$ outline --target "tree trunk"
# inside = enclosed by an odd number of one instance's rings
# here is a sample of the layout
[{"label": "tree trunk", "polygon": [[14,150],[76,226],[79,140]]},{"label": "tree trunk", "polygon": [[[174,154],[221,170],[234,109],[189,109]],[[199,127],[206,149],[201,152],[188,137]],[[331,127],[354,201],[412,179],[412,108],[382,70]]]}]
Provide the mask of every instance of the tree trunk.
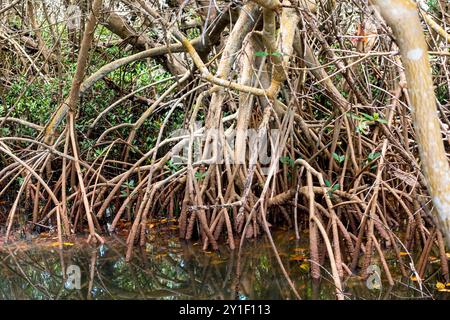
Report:
[{"label": "tree trunk", "polygon": [[412,113],[420,154],[423,169],[439,223],[441,229],[446,236],[448,246],[450,246],[450,172],[440,129],[440,124],[437,116],[436,97],[434,91],[427,46],[415,3],[410,0],[372,0],[373,4],[379,7],[381,14],[393,31],[402,56],[406,76],[408,84],[408,91],[411,102]]}]

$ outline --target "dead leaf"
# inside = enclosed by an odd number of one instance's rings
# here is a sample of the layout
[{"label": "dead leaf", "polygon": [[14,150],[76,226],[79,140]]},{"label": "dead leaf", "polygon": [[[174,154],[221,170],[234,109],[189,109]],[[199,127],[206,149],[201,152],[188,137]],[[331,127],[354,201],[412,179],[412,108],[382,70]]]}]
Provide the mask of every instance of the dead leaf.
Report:
[{"label": "dead leaf", "polygon": [[306,272],[309,271],[309,263],[305,262],[303,263],[298,267],[301,269],[301,270]]},{"label": "dead leaf", "polygon": [[444,283],[446,284],[439,282],[437,282],[436,285],[437,290],[440,292],[450,292],[450,289],[446,287],[450,287],[450,283]]},{"label": "dead leaf", "polygon": [[302,254],[293,254],[292,256],[291,254],[289,260],[292,261],[302,261],[306,259],[306,256]]},{"label": "dead leaf", "polygon": [[416,276],[417,275],[412,275],[410,278],[411,280],[417,282],[418,280]]},{"label": "dead leaf", "polygon": [[[53,242],[49,245],[52,247],[57,247],[61,244],[58,242]],[[75,243],[69,242],[63,242],[63,246],[73,246],[74,244]]]},{"label": "dead leaf", "polygon": [[441,289],[445,289],[446,285],[444,283],[438,282],[436,283],[436,287],[439,291]]}]

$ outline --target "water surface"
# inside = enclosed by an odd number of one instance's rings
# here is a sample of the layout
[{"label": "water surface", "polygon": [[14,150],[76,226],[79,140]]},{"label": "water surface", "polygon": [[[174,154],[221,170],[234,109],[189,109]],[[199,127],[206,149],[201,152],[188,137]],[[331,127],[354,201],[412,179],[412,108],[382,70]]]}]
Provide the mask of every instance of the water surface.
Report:
[{"label": "water surface", "polygon": [[[257,240],[247,240],[241,258],[241,277],[238,281],[236,276],[237,254],[232,252],[225,246],[221,246],[218,252],[203,252],[200,243],[178,240],[176,227],[153,228],[149,235],[150,242],[144,247],[134,249],[132,261],[126,262],[124,257],[126,250],[125,240],[118,236],[108,238],[105,244],[96,246],[86,245],[84,239],[65,243],[64,250],[60,251],[51,239],[30,243],[25,242],[3,247],[0,251],[0,299],[244,299],[295,299],[277,263],[274,253],[267,239],[263,237]],[[312,281],[309,275],[307,236],[302,236],[303,241],[297,241],[291,231],[274,231],[274,238],[284,264],[303,299],[335,299],[335,291],[329,272],[329,268],[325,266],[322,273],[324,277],[319,281]],[[345,294],[348,299],[447,299],[450,294],[435,292],[436,281],[432,276],[420,287],[416,281],[402,278],[395,274],[396,286],[389,288],[382,273],[383,282],[379,289],[369,289],[365,281],[356,276],[345,279]],[[80,289],[74,289],[68,281],[63,278],[63,271],[70,266],[79,266],[81,273]],[[392,266],[396,263],[395,259],[389,259],[388,263]]]}]

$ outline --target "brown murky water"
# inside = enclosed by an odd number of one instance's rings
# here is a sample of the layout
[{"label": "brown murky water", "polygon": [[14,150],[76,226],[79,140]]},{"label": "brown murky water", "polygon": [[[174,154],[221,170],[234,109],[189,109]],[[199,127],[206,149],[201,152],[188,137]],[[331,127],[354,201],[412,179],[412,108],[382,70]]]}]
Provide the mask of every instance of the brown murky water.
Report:
[{"label": "brown murky water", "polygon": [[[151,242],[144,248],[136,249],[131,262],[127,263],[124,258],[126,248],[124,239],[118,237],[110,238],[104,245],[94,246],[85,245],[83,240],[65,243],[64,250],[60,251],[52,240],[30,244],[25,242],[3,247],[0,251],[0,299],[243,299],[293,299],[294,297],[278,265],[269,242],[264,238],[246,241],[244,251],[241,259],[242,275],[238,286],[236,276],[237,254],[232,252],[224,246],[217,252],[203,252],[199,243],[179,241],[175,227],[153,229],[149,235]],[[274,238],[285,266],[303,299],[335,299],[335,291],[328,268],[323,269],[321,282],[312,281],[309,274],[308,252],[306,242],[295,240],[292,232],[286,231],[274,232]],[[348,299],[448,299],[450,294],[436,291],[436,278],[432,264],[429,278],[421,286],[415,281],[395,275],[396,284],[393,288],[388,287],[382,270],[382,283],[369,290],[366,282],[358,277],[345,278],[345,294]],[[76,281],[62,278],[66,268],[79,268],[81,277],[78,290]],[[390,259],[389,264],[394,265],[397,261]]]}]

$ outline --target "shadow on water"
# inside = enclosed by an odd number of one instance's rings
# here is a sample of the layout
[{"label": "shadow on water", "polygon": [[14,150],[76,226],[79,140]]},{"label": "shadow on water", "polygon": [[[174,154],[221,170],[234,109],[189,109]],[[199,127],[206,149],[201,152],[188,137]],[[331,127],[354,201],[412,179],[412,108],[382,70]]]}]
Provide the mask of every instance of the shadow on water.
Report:
[{"label": "shadow on water", "polygon": [[[4,247],[0,252],[0,299],[244,299],[295,299],[286,280],[281,272],[269,243],[266,239],[247,240],[241,260],[242,271],[240,282],[236,278],[237,254],[231,252],[224,246],[217,252],[203,252],[199,243],[181,241],[176,237],[177,232],[168,229],[155,231],[146,247],[136,249],[132,261],[127,263],[124,258],[126,249],[125,242],[121,237],[109,238],[106,244],[95,247],[80,243],[66,243],[63,252],[50,244],[17,245]],[[274,232],[274,237],[283,262],[303,299],[335,299],[335,292],[330,275],[324,270],[323,277],[319,282],[312,281],[309,275],[309,269],[307,244],[298,240],[288,231]],[[380,289],[368,289],[365,281],[357,277],[351,277],[345,281],[347,299],[380,299],[433,298],[444,299],[449,297],[437,295],[433,288],[435,281],[430,281],[422,285],[422,292],[416,282],[397,276],[396,286],[390,288],[383,282]],[[63,278],[63,270],[74,267],[80,270],[80,288],[76,289],[76,282]]]}]

